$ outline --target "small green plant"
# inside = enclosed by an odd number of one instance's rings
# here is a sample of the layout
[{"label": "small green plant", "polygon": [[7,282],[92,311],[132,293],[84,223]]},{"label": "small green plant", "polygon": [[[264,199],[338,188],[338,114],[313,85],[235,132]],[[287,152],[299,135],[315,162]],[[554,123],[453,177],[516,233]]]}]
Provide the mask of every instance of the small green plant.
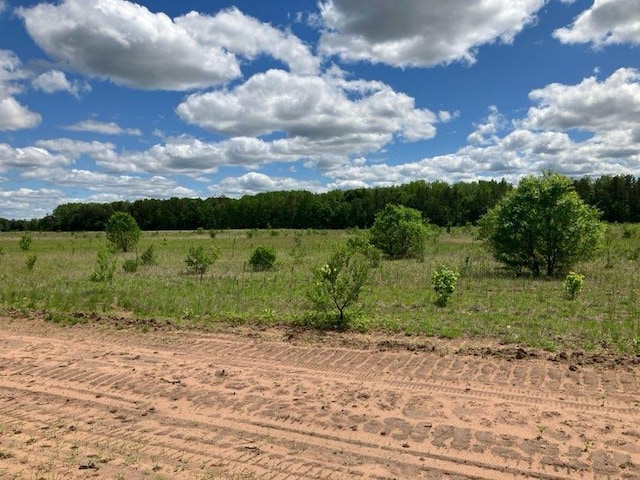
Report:
[{"label": "small green plant", "polygon": [[110,249],[102,247],[97,253],[95,266],[90,278],[93,282],[112,282],[116,269],[116,258]]},{"label": "small green plant", "polygon": [[317,309],[325,312],[330,309],[335,308],[338,313],[338,321],[336,327],[343,330],[347,325],[344,314],[345,309],[357,302],[362,288],[367,280],[369,267],[369,261],[360,253],[354,253],[345,244],[335,248],[328,262],[323,266],[313,271],[314,285],[307,295],[308,298]]},{"label": "small green plant", "polygon": [[568,297],[572,300],[576,298],[581,291],[583,287],[584,280],[584,276],[571,271],[565,278],[563,285],[565,291]]},{"label": "small green plant", "polygon": [[250,264],[254,271],[262,271],[271,269],[274,267],[276,260],[276,253],[274,247],[264,246],[258,246],[253,252],[249,260],[249,264]]},{"label": "small green plant", "polygon": [[32,271],[34,268],[35,264],[37,260],[37,255],[33,254],[32,254],[28,256],[26,262],[26,266],[29,271]]},{"label": "small green plant", "polygon": [[134,273],[138,270],[139,263],[137,260],[133,259],[126,259],[123,263],[122,267],[124,272],[130,273]]},{"label": "small green plant", "polygon": [[140,256],[140,263],[143,265],[155,265],[157,262],[157,258],[155,250],[153,245],[149,245]]},{"label": "small green plant", "polygon": [[213,228],[208,231],[210,238],[214,239],[216,236],[218,232],[216,229]]},{"label": "small green plant", "polygon": [[199,275],[201,282],[204,275],[209,268],[220,255],[219,249],[206,249],[201,245],[196,247],[191,247],[188,252],[185,262],[187,265],[187,272]]},{"label": "small green plant", "polygon": [[32,239],[30,235],[28,234],[23,234],[19,242],[19,246],[22,251],[29,251],[32,244]]},{"label": "small green plant", "polygon": [[431,279],[433,289],[436,294],[435,304],[439,307],[444,307],[448,304],[450,297],[456,292],[456,285],[459,274],[456,272],[441,265],[437,270],[433,272]]}]

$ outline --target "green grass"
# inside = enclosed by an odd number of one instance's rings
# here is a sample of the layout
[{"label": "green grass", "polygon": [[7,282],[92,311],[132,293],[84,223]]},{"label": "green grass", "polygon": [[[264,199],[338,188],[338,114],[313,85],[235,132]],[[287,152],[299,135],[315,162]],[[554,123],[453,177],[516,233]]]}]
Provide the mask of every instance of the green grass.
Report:
[{"label": "green grass", "polygon": [[[20,233],[0,233],[0,305],[5,308],[45,311],[51,320],[64,324],[76,323],[84,318],[72,315],[81,312],[164,320],[187,327],[224,328],[229,325],[314,324],[305,294],[311,283],[311,268],[326,263],[332,244],[349,239],[349,231],[220,231],[213,240],[207,232],[146,232],[138,246],[139,252],[154,244],[158,265],[140,266],[135,273],[125,273],[122,268],[124,260],[135,258],[136,253],[118,254],[118,266],[114,281],[110,284],[90,282],[98,249],[105,244],[104,233],[31,233],[33,241],[29,253],[19,249]],[[621,353],[640,353],[640,302],[639,293],[640,232],[634,226],[612,226],[607,248],[596,260],[576,266],[574,270],[585,275],[584,289],[575,300],[568,299],[563,289],[562,278],[551,280],[515,276],[501,270],[478,242],[473,241],[473,230],[454,229],[428,245],[424,262],[412,260],[383,261],[379,268],[371,270],[369,281],[361,296],[363,307],[348,311],[355,329],[363,331],[382,330],[447,338],[480,337],[552,350],[568,348]],[[444,309],[434,306],[435,294],[431,289],[431,273],[442,264],[459,271],[458,290]],[[198,275],[187,275],[184,260],[191,246],[218,246],[222,253],[200,283]],[[272,246],[278,255],[275,270],[254,272],[249,263],[250,255],[258,245]],[[27,256],[36,254],[38,259],[31,271],[26,266]]]}]

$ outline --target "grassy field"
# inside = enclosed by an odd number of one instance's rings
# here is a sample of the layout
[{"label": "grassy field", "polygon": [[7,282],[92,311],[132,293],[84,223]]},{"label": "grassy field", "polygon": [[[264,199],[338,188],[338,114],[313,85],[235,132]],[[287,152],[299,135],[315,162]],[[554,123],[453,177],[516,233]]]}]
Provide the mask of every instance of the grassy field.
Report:
[{"label": "grassy field", "polygon": [[[112,283],[93,282],[89,280],[96,264],[96,251],[107,243],[103,233],[31,233],[32,243],[28,251],[20,250],[21,233],[0,233],[0,305],[4,308],[45,311],[53,321],[70,321],[77,312],[119,315],[137,319],[160,319],[186,326],[220,328],[232,324],[270,325],[277,324],[305,324],[312,313],[305,294],[312,283],[310,270],[325,263],[334,243],[348,240],[350,231],[311,231],[263,230],[259,231],[221,231],[213,238],[206,232],[145,232],[138,248],[139,253],[152,244],[157,254],[157,265],[141,266],[134,274],[122,271],[123,260],[135,258],[135,253],[118,254],[118,270]],[[348,311],[353,327],[363,331],[379,330],[440,337],[483,337],[550,350],[565,348],[640,354],[640,300],[638,296],[640,251],[640,225],[610,226],[605,247],[597,259],[577,266],[576,271],[585,275],[585,288],[575,300],[568,299],[564,292],[562,279],[548,280],[514,276],[502,271],[480,244],[473,239],[474,229],[461,228],[442,233],[428,248],[424,261],[406,260],[382,262],[379,268],[371,270],[368,283],[361,296],[362,306]],[[441,263],[459,271],[458,290],[446,308],[435,307],[430,281],[432,273]],[[200,282],[198,276],[186,274],[184,261],[190,246],[218,246],[222,253]],[[274,271],[253,272],[247,262],[257,245],[273,246],[277,252],[278,264]],[[27,266],[30,257],[37,257],[31,269]]]}]

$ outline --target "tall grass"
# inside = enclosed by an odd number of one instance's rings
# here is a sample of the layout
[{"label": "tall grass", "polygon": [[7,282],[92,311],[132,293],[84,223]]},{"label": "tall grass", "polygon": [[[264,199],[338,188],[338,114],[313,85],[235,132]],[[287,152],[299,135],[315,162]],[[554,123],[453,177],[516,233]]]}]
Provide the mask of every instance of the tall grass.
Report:
[{"label": "tall grass", "polygon": [[[165,319],[177,324],[221,329],[230,324],[297,324],[310,312],[305,295],[312,281],[311,268],[326,262],[333,244],[350,238],[347,231],[252,230],[248,231],[220,231],[213,238],[206,232],[145,232],[138,247],[140,253],[153,244],[157,257],[157,265],[141,265],[134,274],[121,270],[125,259],[136,259],[136,251],[118,255],[118,267],[113,283],[90,282],[98,250],[107,243],[102,233],[33,233],[29,253],[19,249],[20,234],[0,233],[0,305],[6,308],[52,311],[57,319],[62,314],[95,312],[148,319]],[[506,343],[515,343],[548,349],[579,348],[594,351],[640,353],[640,299],[638,294],[640,257],[640,231],[634,226],[611,226],[606,248],[596,260],[576,266],[575,271],[585,275],[584,290],[573,300],[566,297],[561,278],[552,280],[515,276],[500,269],[480,243],[473,240],[473,229],[453,229],[428,245],[424,261],[407,260],[383,261],[379,267],[371,270],[369,281],[361,295],[363,310],[350,312],[359,328],[444,337],[486,337]],[[441,264],[459,271],[458,290],[445,308],[436,307],[430,276]],[[191,246],[219,246],[221,254],[200,283],[198,276],[186,274],[185,258]],[[273,247],[277,254],[277,267],[273,270],[254,272],[249,263],[250,254],[260,245]],[[25,266],[28,254],[38,256],[32,271]]]}]

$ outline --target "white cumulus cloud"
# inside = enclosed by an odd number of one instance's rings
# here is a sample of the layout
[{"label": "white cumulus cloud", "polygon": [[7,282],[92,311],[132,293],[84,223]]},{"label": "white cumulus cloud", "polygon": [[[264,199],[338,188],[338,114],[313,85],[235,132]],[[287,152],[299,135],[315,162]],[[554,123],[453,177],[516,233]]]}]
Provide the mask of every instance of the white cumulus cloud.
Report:
[{"label": "white cumulus cloud", "polygon": [[41,121],[41,115],[33,112],[21,104],[13,97],[6,97],[0,100],[0,131],[7,130],[15,130],[36,127]]},{"label": "white cumulus cloud", "polygon": [[558,29],[554,32],[554,36],[563,43],[571,44],[578,43],[591,43],[595,48],[613,44],[623,44],[640,45],[640,3],[636,0],[594,0],[593,5],[581,13],[570,26]]},{"label": "white cumulus cloud", "polygon": [[[379,82],[349,81],[332,75],[318,76],[301,76],[280,70],[271,70],[256,75],[234,89],[192,94],[176,108],[178,115],[186,121],[212,131],[232,136],[258,136],[272,134],[284,134],[288,137],[270,141],[269,148],[273,153],[280,152],[286,156],[310,157],[325,155],[353,155],[377,150],[397,136],[410,141],[429,139],[435,135],[438,116],[429,110],[416,108],[414,99],[402,93],[396,92],[386,84]],[[441,112],[440,117],[449,117]]]},{"label": "white cumulus cloud", "polygon": [[124,0],[64,0],[58,4],[42,3],[30,8],[20,8],[16,10],[24,20],[27,31],[39,46],[51,57],[69,69],[131,87],[152,90],[188,90],[219,85],[241,76],[239,56],[250,60],[261,55],[268,55],[283,62],[292,71],[302,74],[314,74],[318,69],[319,63],[306,44],[289,32],[284,32],[244,14],[236,8],[223,10],[212,16],[194,12],[173,19],[161,12],[155,13],[143,6]]},{"label": "white cumulus cloud", "polygon": [[20,8],[16,10],[24,20],[27,31],[39,46],[49,55],[69,68],[93,76],[110,79],[116,83],[144,89],[180,90],[209,86],[225,82],[240,75],[239,65],[236,58],[219,46],[202,44],[164,13],[153,13],[143,6],[123,0],[65,0],[58,4],[42,3],[30,8]]},{"label": "white cumulus cloud", "polygon": [[54,154],[45,148],[34,146],[30,146],[22,148],[15,148],[5,143],[0,143],[0,171],[13,167],[18,167],[22,169],[28,168],[45,166],[47,167],[66,166],[73,163],[74,158],[60,154]]},{"label": "white cumulus cloud", "polygon": [[291,33],[281,31],[241,12],[235,7],[229,9],[221,11],[214,16],[210,16],[195,12],[190,13],[176,19],[176,24],[182,27],[195,39],[201,44],[222,46],[230,52],[251,59],[263,54],[267,54],[287,65],[291,71],[300,74],[315,74],[319,69],[319,60],[313,56],[308,46]]},{"label": "white cumulus cloud", "polygon": [[7,50],[0,50],[0,131],[15,130],[36,127],[41,121],[41,115],[31,111],[16,99],[15,95],[20,94],[23,89],[21,82],[25,80],[29,75],[22,69],[21,63],[17,56],[12,52]]},{"label": "white cumulus cloud", "polygon": [[[640,165],[640,72],[634,69],[621,68],[602,81],[592,76],[572,85],[550,84],[542,88],[531,91],[529,97],[534,104],[523,118],[510,122],[494,107],[490,108],[488,117],[477,125],[467,139],[469,143],[451,154],[429,157],[396,165],[364,162],[353,162],[324,170],[324,174],[331,180],[330,187],[351,186],[383,186],[410,182],[416,178],[435,179],[451,182],[503,178],[515,183],[524,175],[537,174],[546,169],[573,176],[617,174],[637,175]],[[574,131],[587,132],[590,136],[573,136]]]},{"label": "white cumulus cloud", "polygon": [[460,61],[471,63],[475,61],[476,51],[482,45],[497,42],[510,43],[524,27],[535,21],[538,10],[545,4],[545,0],[486,0],[482,1],[456,0],[398,0],[393,2],[386,0],[327,0],[320,3],[320,20],[323,30],[319,48],[325,55],[339,55],[343,60],[357,61],[361,60],[398,66],[429,66]]},{"label": "white cumulus cloud", "polygon": [[531,107],[523,124],[526,128],[566,130],[575,129],[594,132],[636,127],[640,121],[640,70],[628,68],[620,68],[603,81],[599,81],[596,77],[589,77],[576,85],[550,84],[543,88],[533,90],[528,97],[538,105]]},{"label": "white cumulus cloud", "polygon": [[69,81],[64,72],[57,70],[52,70],[41,74],[32,80],[32,84],[35,88],[43,91],[47,93],[53,93],[61,91],[65,91],[78,98],[83,93],[90,91],[91,87],[87,84],[76,81]]}]

